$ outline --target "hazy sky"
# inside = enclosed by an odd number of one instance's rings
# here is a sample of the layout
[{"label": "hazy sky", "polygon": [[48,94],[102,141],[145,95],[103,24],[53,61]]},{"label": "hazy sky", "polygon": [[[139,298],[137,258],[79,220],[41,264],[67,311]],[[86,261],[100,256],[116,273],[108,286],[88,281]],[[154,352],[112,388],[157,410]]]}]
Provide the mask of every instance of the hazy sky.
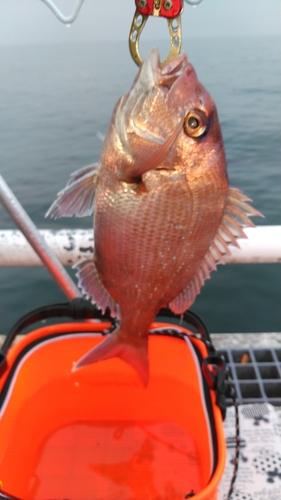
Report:
[{"label": "hazy sky", "polygon": [[[134,0],[85,0],[76,21],[69,28],[60,22],[43,2],[42,0],[0,0],[0,44],[52,43],[61,42],[77,42],[113,40],[124,40],[128,38],[129,31],[135,8]],[[184,39],[189,37],[220,36],[236,36],[255,35],[260,36],[281,34],[281,0],[205,0],[195,8],[186,3],[182,18]],[[153,18],[149,20],[142,34],[142,39],[161,38],[168,36],[166,20]],[[60,8],[64,15],[70,15],[77,0],[55,0],[56,5]]]}]

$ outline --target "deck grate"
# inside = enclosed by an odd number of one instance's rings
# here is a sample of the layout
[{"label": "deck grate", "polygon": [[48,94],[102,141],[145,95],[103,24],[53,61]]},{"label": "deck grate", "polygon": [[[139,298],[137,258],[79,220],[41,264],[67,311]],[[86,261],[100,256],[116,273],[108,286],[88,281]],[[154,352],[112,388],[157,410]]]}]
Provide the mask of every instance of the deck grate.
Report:
[{"label": "deck grate", "polygon": [[[218,350],[224,357],[228,365],[231,377],[235,386],[237,397],[238,404],[257,403],[269,403],[275,406],[281,406],[281,348],[254,348],[236,349],[224,348]],[[228,404],[233,403],[229,398]]]}]

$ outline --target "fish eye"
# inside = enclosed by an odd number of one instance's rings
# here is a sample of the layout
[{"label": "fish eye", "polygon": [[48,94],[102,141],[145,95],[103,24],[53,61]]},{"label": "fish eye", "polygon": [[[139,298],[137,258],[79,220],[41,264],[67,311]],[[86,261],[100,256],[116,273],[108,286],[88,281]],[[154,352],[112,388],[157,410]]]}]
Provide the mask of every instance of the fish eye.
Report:
[{"label": "fish eye", "polygon": [[197,138],[202,136],[206,132],[208,124],[208,121],[206,116],[202,111],[198,109],[194,109],[187,114],[184,119],[183,127],[185,134],[191,137]]}]

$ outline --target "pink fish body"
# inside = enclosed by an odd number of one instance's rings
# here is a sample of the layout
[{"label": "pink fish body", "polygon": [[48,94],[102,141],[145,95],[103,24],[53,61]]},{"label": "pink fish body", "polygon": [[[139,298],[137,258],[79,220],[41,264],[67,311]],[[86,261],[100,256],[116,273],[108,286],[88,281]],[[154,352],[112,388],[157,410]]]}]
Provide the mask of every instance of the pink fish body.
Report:
[{"label": "pink fish body", "polygon": [[157,50],[153,49],[139,71],[130,90],[116,105],[98,165],[87,167],[75,173],[66,188],[60,192],[48,213],[55,217],[88,215],[94,210],[94,235],[95,247],[93,260],[87,260],[77,265],[80,286],[103,311],[109,306],[112,315],[120,319],[120,326],[100,344],[78,361],[77,367],[117,356],[133,366],[147,385],[149,377],[148,346],[148,328],[160,309],[168,305],[176,313],[181,313],[190,307],[204,282],[229,251],[228,243],[237,245],[236,238],[245,237],[242,227],[253,225],[247,216],[260,214],[245,202],[249,200],[238,190],[229,188],[223,142],[215,105],[211,97],[197,79],[196,73],[184,53],[161,69]]}]

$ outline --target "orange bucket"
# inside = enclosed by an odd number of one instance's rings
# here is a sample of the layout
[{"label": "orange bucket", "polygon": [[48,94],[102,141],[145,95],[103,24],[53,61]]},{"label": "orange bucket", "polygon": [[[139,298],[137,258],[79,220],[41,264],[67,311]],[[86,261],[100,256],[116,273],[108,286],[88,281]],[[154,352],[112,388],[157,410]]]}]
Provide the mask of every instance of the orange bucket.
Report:
[{"label": "orange bucket", "polygon": [[[178,326],[156,323],[151,327],[163,331],[149,336],[150,381],[145,389],[138,376],[131,367],[118,358],[103,361],[71,373],[72,364],[104,338],[100,333],[109,323],[84,323],[54,325],[38,329],[24,337],[10,349],[7,355],[7,367],[0,380],[1,399],[0,412],[0,478],[3,494],[22,500],[179,500],[192,497],[196,500],[216,500],[218,484],[223,473],[226,451],[221,412],[216,403],[216,393],[209,389],[203,376],[200,363],[208,354],[205,343],[188,335],[189,331]],[[166,335],[167,328],[173,328],[174,335]]]}]

